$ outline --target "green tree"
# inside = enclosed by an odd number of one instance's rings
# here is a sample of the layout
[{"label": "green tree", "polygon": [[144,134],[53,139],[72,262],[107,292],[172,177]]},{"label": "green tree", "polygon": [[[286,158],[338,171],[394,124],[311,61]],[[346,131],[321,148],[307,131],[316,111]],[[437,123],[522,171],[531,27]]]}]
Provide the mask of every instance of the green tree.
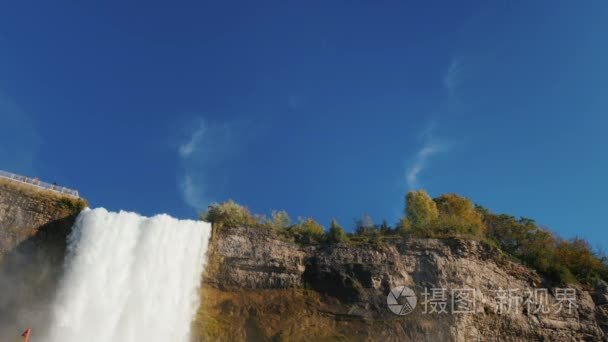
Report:
[{"label": "green tree", "polygon": [[332,219],[331,223],[329,228],[328,237],[330,241],[335,243],[344,242],[348,240],[348,237],[344,230],[338,223],[336,219]]},{"label": "green tree", "polygon": [[412,229],[411,224],[408,218],[407,217],[403,217],[399,222],[395,230],[397,234],[403,236],[407,236],[412,233]]},{"label": "green tree", "polygon": [[382,224],[378,227],[378,229],[381,235],[388,235],[392,233],[391,227],[388,224],[386,220],[383,220]]},{"label": "green tree", "polygon": [[538,227],[533,220],[525,218],[516,219],[512,216],[503,214],[496,215],[487,211],[483,212],[483,221],[487,227],[487,237],[496,242],[500,249],[517,258],[529,266],[557,281],[563,284],[573,283],[577,280],[570,267],[559,257],[558,248],[559,243],[556,237],[549,231]]},{"label": "green tree", "polygon": [[304,219],[300,218],[297,224],[291,228],[297,240],[301,242],[314,243],[323,241],[325,237],[325,232],[324,227],[311,218],[306,218]]},{"label": "green tree", "polygon": [[[556,240],[552,233],[546,230],[536,227],[536,225],[528,223],[519,223],[527,231],[519,243],[519,245],[514,254],[524,261],[524,262],[542,272],[550,272],[552,268],[556,265],[555,254],[556,256]],[[560,278],[563,278],[564,272],[560,270],[561,271],[557,272],[561,274]]]},{"label": "green tree", "polygon": [[536,228],[535,226],[522,224],[516,220],[513,216],[503,214],[495,215],[488,212],[484,215],[483,219],[487,227],[487,231],[488,237],[496,241],[501,249],[510,254],[515,255],[522,255],[521,247],[523,242],[529,234],[531,234]]},{"label": "green tree", "polygon": [[361,218],[356,220],[355,223],[355,230],[356,234],[361,235],[372,235],[376,233],[376,229],[374,225],[373,221],[370,215],[366,214],[361,217]]},{"label": "green tree", "polygon": [[411,224],[413,229],[422,229],[428,227],[429,224],[438,218],[439,214],[436,204],[432,199],[423,189],[420,190],[408,192],[406,196],[406,206],[405,211],[407,219]]}]

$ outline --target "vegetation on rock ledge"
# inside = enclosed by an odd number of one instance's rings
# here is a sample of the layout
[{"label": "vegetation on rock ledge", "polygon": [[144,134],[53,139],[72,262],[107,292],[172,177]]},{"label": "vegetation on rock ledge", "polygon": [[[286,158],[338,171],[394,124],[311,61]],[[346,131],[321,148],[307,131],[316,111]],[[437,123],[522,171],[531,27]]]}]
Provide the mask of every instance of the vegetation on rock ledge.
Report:
[{"label": "vegetation on rock ledge", "polygon": [[330,243],[341,243],[352,244],[367,243],[375,245],[408,238],[461,238],[478,240],[496,247],[538,271],[561,283],[580,282],[590,284],[600,281],[608,281],[608,258],[602,253],[593,251],[587,242],[579,238],[564,240],[527,218],[517,218],[503,214],[496,214],[487,209],[473,203],[467,198],[454,194],[445,194],[433,199],[423,189],[406,193],[404,216],[393,228],[385,221],[380,225],[374,224],[370,216],[366,215],[355,221],[354,233],[346,233],[336,220],[332,220],[328,231],[312,218],[300,218],[294,225],[286,211],[273,211],[270,217],[251,214],[247,208],[231,200],[211,205],[205,213],[201,215],[201,219],[213,223],[215,228],[244,226],[273,230],[297,242],[307,244]]},{"label": "vegetation on rock ledge", "polygon": [[0,188],[10,189],[14,191],[18,191],[21,193],[26,194],[42,202],[51,202],[58,208],[65,210],[66,215],[76,215],[89,205],[85,199],[84,199],[66,195],[56,192],[48,190],[44,190],[36,188],[27,184],[21,184],[5,179],[0,179]]}]

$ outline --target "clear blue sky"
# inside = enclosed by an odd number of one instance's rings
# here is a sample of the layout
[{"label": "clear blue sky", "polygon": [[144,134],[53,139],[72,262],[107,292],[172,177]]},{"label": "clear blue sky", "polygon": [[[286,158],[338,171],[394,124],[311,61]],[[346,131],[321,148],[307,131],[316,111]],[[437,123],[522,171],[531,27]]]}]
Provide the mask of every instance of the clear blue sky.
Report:
[{"label": "clear blue sky", "polygon": [[58,1],[12,1],[0,3],[0,167],[78,188],[93,206],[136,211],[148,215],[164,212],[180,217],[193,217],[211,201],[232,198],[261,213],[284,208],[294,216],[311,216],[326,224],[334,215],[346,226],[363,213],[395,223],[402,211],[404,193],[410,188],[426,188],[433,196],[449,192],[460,193],[495,211],[530,217],[566,237],[581,236],[607,248],[608,180],[608,3],[604,1],[505,1],[392,1],[280,1],[104,2],[97,5]]}]

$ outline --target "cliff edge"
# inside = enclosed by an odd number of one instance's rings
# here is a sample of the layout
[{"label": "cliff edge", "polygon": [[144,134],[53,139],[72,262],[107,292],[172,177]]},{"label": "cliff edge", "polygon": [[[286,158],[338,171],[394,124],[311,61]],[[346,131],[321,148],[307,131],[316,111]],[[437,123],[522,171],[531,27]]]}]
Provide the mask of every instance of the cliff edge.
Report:
[{"label": "cliff edge", "polygon": [[[201,292],[202,303],[195,324],[196,340],[307,340],[458,341],[606,341],[608,332],[608,291],[604,285],[594,288],[572,285],[566,286],[553,283],[489,245],[476,241],[457,239],[406,239],[383,245],[363,244],[301,245],[288,241],[272,230],[240,227],[224,228],[214,231],[206,275]],[[386,304],[390,289],[405,285],[415,291],[418,302],[413,312],[403,316],[392,313]],[[466,288],[474,305],[462,314],[458,292]],[[563,300],[567,294],[570,301]]]},{"label": "cliff edge", "polygon": [[45,326],[50,302],[59,278],[66,248],[66,238],[69,233],[77,215],[86,205],[86,201],[68,196],[62,196],[51,191],[37,189],[26,184],[21,184],[0,178],[0,341],[10,341],[20,334],[19,328],[31,327],[37,330]]}]

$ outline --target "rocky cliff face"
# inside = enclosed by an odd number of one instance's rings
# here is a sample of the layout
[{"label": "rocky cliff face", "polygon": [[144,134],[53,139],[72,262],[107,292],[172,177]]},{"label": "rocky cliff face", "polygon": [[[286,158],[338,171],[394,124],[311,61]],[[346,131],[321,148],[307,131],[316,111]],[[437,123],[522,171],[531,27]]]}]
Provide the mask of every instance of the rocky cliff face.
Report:
[{"label": "rocky cliff face", "polygon": [[[55,195],[47,191],[38,190],[27,185],[22,185],[0,178],[0,260],[5,255],[19,248],[28,248],[25,245],[43,240],[52,239],[55,235],[61,242],[79,210],[72,204],[79,201]],[[49,244],[44,244],[39,247],[49,246]]]},{"label": "rocky cliff face", "polygon": [[19,333],[17,327],[33,327],[37,329],[45,324],[47,311],[51,295],[54,291],[60,272],[66,246],[66,237],[69,232],[77,214],[84,202],[59,196],[5,180],[0,180],[0,341],[12,341]]},{"label": "rocky cliff face", "polygon": [[[202,301],[195,327],[199,340],[310,340],[459,341],[606,341],[608,330],[608,292],[605,287],[587,288],[576,286],[564,290],[489,246],[475,241],[457,240],[413,239],[380,246],[368,245],[301,246],[283,239],[272,231],[246,228],[224,228],[214,233],[207,272],[202,290]],[[414,290],[419,301],[413,312],[403,316],[393,314],[388,308],[386,298],[391,288],[404,285]],[[468,301],[462,301],[464,292],[470,293]]]}]

